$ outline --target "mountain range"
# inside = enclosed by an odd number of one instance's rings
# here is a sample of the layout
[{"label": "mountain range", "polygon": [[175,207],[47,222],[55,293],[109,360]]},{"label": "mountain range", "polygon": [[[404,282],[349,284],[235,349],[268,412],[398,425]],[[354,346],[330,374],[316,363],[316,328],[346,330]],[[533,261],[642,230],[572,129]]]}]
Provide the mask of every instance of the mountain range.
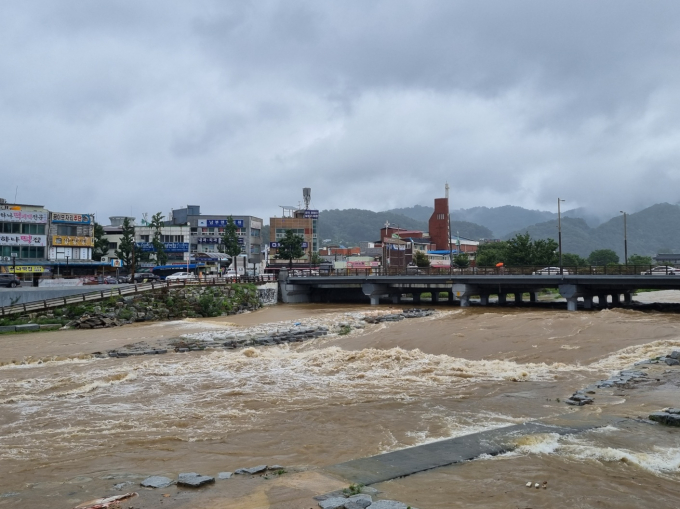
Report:
[{"label": "mountain range", "polygon": [[[468,239],[510,238],[519,233],[529,233],[532,238],[551,238],[558,240],[557,213],[507,205],[493,208],[479,207],[451,211],[452,231]],[[363,241],[377,241],[380,237],[380,230],[388,220],[391,225],[409,229],[428,230],[428,221],[433,211],[432,207],[418,205],[413,207],[393,209],[381,212],[360,209],[324,210],[319,213],[319,238],[334,244],[354,246]],[[638,212],[627,215],[628,254],[654,255],[660,252],[680,251],[680,206],[666,203],[654,205]],[[562,229],[563,251],[586,257],[595,249],[613,249],[623,261],[624,249],[623,215],[617,215],[606,220],[581,208],[568,210],[562,213]]]}]

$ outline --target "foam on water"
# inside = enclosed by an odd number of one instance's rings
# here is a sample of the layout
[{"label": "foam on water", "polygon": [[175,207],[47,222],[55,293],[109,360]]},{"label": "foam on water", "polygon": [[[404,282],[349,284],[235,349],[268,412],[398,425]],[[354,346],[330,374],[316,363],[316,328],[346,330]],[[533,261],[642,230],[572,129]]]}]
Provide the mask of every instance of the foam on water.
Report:
[{"label": "foam on water", "polygon": [[[648,451],[634,451],[626,449],[605,446],[583,437],[572,435],[561,435],[554,433],[527,435],[516,440],[517,449],[502,456],[534,454],[555,454],[572,460],[583,461],[598,461],[604,463],[611,463],[618,462],[636,466],[657,475],[666,476],[680,476],[680,448],[653,446]],[[609,433],[619,431],[610,425],[591,433]]]},{"label": "foam on water", "polygon": [[589,369],[605,371],[613,371],[622,369],[628,367],[637,362],[646,359],[650,359],[658,356],[667,354],[674,350],[680,349],[680,338],[671,340],[659,340],[640,345],[631,346],[620,350],[588,366]]}]

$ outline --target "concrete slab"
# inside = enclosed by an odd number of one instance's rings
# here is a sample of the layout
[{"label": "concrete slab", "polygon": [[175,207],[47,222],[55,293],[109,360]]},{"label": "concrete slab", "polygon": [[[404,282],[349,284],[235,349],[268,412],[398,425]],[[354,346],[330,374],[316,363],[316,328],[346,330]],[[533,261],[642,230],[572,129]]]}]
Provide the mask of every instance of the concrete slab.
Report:
[{"label": "concrete slab", "polygon": [[15,326],[13,325],[9,326],[0,326],[0,333],[11,332],[15,332]]},{"label": "concrete slab", "polygon": [[16,325],[15,328],[16,332],[32,331],[36,331],[40,329],[40,325],[38,324],[23,324],[21,325]]},{"label": "concrete slab", "polygon": [[483,454],[497,455],[514,449],[514,440],[523,435],[541,433],[575,434],[607,424],[603,422],[595,423],[568,423],[564,425],[551,424],[535,421],[472,434],[413,447],[371,457],[358,459],[326,467],[325,471],[343,478],[352,483],[368,485],[410,475],[419,472],[466,461],[476,458]]}]

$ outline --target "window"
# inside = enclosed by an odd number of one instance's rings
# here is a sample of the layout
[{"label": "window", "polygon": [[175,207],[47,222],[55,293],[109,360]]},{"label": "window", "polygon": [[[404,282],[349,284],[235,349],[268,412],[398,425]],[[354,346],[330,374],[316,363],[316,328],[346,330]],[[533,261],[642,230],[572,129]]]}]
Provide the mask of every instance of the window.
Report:
[{"label": "window", "polygon": [[259,254],[260,252],[260,245],[258,244],[252,244],[250,247],[250,253],[253,254]]},{"label": "window", "polygon": [[5,233],[21,233],[21,224],[17,223],[0,223],[1,227],[0,232]]},{"label": "window", "polygon": [[41,224],[31,224],[25,223],[27,224],[22,224],[22,234],[42,235],[46,234],[45,233],[45,225]]},{"label": "window", "polygon": [[64,236],[77,236],[77,226],[65,225],[57,225],[57,235]]},{"label": "window", "polygon": [[251,236],[254,237],[260,237],[261,231],[262,230],[258,229],[251,228]]},{"label": "window", "polygon": [[116,250],[118,245],[118,243],[116,242],[109,242],[108,247],[109,250]]},{"label": "window", "polygon": [[149,242],[150,235],[140,235],[140,241],[143,242]]},{"label": "window", "polygon": [[13,252],[18,252],[19,258],[30,259],[35,259],[44,258],[44,252],[45,248],[36,246],[23,246],[19,247],[12,247]]},{"label": "window", "polygon": [[275,233],[275,238],[278,240],[285,237],[285,233],[288,229],[292,230],[294,234],[298,235],[304,238],[305,233],[305,229],[283,228],[276,228]]}]

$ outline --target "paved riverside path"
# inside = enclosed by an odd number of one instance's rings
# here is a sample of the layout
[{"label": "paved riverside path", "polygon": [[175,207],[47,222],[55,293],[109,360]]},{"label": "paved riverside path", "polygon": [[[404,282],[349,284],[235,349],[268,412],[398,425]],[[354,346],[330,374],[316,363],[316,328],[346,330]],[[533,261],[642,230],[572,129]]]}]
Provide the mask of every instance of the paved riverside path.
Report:
[{"label": "paved riverside path", "polygon": [[557,433],[561,435],[575,434],[612,423],[616,419],[587,423],[571,423],[569,418],[560,424],[552,424],[536,421],[466,435],[365,458],[357,459],[323,468],[328,472],[339,476],[352,483],[368,485],[410,475],[419,472],[466,461],[476,458],[483,454],[496,455],[513,450],[515,446],[513,442],[519,437],[530,434],[545,433]]}]

